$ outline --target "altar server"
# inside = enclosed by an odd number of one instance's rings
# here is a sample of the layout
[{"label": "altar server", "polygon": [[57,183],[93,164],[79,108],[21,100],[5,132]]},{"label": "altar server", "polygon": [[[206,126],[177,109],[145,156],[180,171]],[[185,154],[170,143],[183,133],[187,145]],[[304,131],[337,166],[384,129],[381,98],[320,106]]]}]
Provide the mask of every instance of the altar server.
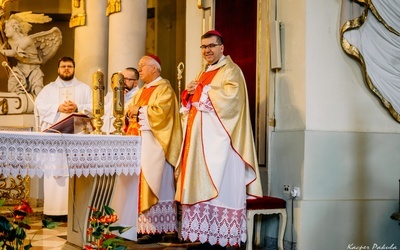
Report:
[{"label": "altar server", "polygon": [[[85,110],[91,112],[92,108],[92,90],[90,86],[77,80],[74,76],[75,68],[75,61],[69,57],[61,57],[58,62],[58,76],[56,80],[50,83],[43,88],[35,100],[35,107],[38,113],[40,122],[40,129],[43,131],[64,117],[72,113]],[[68,176],[54,176],[44,177],[44,203],[43,214],[53,216],[62,216],[68,214],[68,184],[69,180]],[[52,166],[55,168],[67,168],[67,162],[63,161],[63,166]]]}]

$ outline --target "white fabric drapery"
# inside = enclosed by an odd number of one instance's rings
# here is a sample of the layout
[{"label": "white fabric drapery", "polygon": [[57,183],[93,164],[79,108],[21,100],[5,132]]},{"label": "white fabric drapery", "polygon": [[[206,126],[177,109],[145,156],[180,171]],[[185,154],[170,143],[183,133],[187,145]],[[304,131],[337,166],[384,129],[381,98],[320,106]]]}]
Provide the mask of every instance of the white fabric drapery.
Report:
[{"label": "white fabric drapery", "polygon": [[[375,0],[368,4],[364,13],[361,12],[361,6],[353,1],[347,0],[343,0],[342,5],[341,21],[346,29],[342,30],[344,40],[349,43],[350,47],[344,49],[350,54],[357,57],[365,67],[365,76],[369,87],[381,100],[385,106],[396,120],[400,121],[399,115],[400,111],[400,13],[400,1],[393,0],[387,1],[381,1]],[[365,22],[362,21],[365,16]]]},{"label": "white fabric drapery", "polygon": [[[6,176],[27,175],[31,177],[36,176],[40,177],[45,176],[82,176],[108,175],[119,174],[131,175],[140,173],[140,156],[141,138],[134,136],[119,136],[115,135],[109,136],[101,135],[79,134],[60,134],[32,132],[0,132],[0,173]],[[61,164],[66,161],[68,164]]]}]

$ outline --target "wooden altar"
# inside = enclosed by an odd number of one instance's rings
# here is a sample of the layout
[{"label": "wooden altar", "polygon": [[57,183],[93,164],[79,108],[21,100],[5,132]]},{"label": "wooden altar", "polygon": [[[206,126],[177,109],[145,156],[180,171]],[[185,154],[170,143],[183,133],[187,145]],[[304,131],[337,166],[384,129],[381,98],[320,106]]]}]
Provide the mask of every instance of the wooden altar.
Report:
[{"label": "wooden altar", "polygon": [[[91,215],[91,211],[88,206],[100,208],[104,205],[110,205],[113,195],[113,190],[116,185],[116,178],[119,176],[123,178],[137,178],[140,171],[140,148],[141,142],[140,137],[128,136],[116,136],[73,134],[55,134],[32,132],[0,132],[0,174],[7,176],[35,176],[48,178],[50,176],[70,175],[68,223],[68,229],[67,242],[81,249],[86,242],[86,230],[88,226],[88,219]],[[137,198],[130,202],[130,211],[137,217]],[[122,226],[132,226],[131,233],[136,231],[136,221],[134,216],[129,225],[124,221]],[[124,208],[125,204],[114,202],[112,203],[119,208],[114,208],[118,214],[120,209]]]}]

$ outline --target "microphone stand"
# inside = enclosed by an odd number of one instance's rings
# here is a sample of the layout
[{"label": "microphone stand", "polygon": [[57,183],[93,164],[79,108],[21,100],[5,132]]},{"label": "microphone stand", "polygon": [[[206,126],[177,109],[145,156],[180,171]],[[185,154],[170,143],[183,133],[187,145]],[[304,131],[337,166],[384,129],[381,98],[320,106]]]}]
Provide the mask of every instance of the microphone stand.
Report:
[{"label": "microphone stand", "polygon": [[28,92],[24,86],[23,85],[19,78],[17,77],[15,73],[6,61],[4,61],[3,60],[2,65],[6,70],[9,69],[9,70],[16,79],[18,83],[22,88],[26,95],[32,103],[34,108],[35,120],[35,130],[38,131],[39,131],[40,126],[39,123],[39,116],[37,111],[36,113],[36,106],[34,101],[32,97]]}]

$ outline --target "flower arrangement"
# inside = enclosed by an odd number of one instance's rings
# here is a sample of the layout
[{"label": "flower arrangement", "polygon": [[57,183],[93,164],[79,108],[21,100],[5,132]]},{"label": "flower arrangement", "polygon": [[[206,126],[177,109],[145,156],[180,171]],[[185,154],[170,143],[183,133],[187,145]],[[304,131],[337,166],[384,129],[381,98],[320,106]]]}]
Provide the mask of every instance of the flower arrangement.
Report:
[{"label": "flower arrangement", "polygon": [[[0,248],[10,250],[29,249],[32,247],[31,240],[24,247],[24,241],[27,236],[25,230],[31,228],[28,223],[28,221],[25,217],[29,214],[33,213],[33,211],[29,204],[25,200],[21,200],[22,204],[14,206],[12,213],[13,219],[11,223],[5,216],[0,216]],[[5,200],[0,200],[0,207],[4,205]]]},{"label": "flower arrangement", "polygon": [[88,239],[90,239],[87,245],[85,245],[85,250],[95,250],[93,249],[102,250],[110,249],[117,250],[124,250],[128,247],[120,244],[125,241],[110,232],[116,231],[120,234],[130,229],[132,227],[112,226],[110,225],[114,223],[119,219],[116,213],[111,207],[104,205],[103,210],[99,210],[95,208],[89,207],[92,211],[92,215],[89,219],[90,226],[87,230],[87,235]]}]

